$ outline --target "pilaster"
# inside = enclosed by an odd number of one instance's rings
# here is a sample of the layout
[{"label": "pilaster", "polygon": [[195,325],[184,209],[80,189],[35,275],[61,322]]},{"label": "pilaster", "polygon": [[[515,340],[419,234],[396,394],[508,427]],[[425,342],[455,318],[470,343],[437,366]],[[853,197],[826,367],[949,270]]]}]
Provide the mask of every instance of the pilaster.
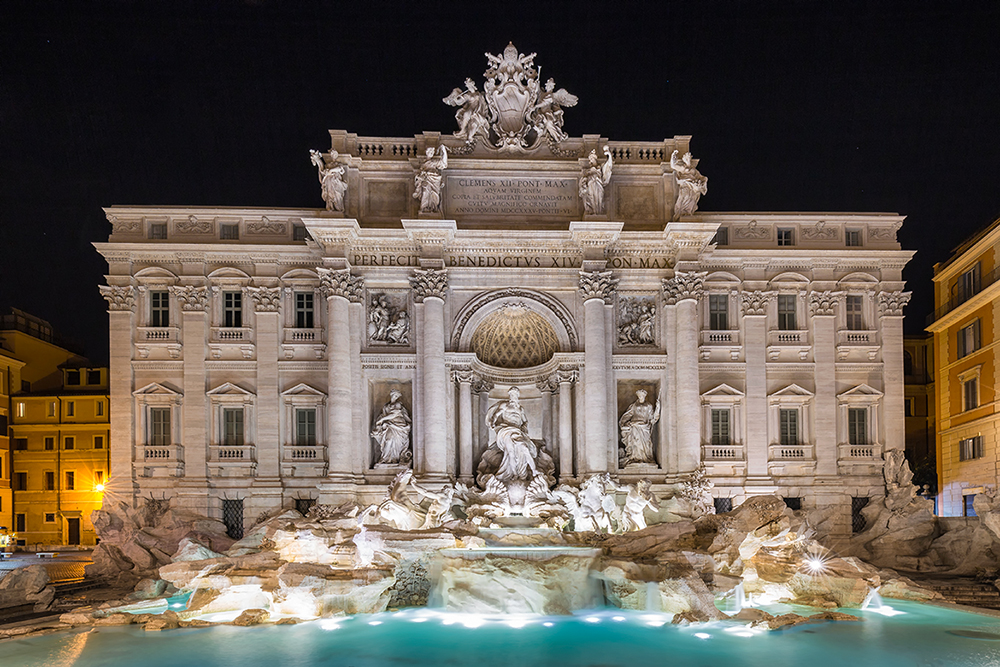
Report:
[{"label": "pilaster", "polygon": [[813,328],[814,377],[815,389],[814,435],[816,448],[816,476],[833,476],[837,474],[838,457],[836,367],[836,324],[835,311],[840,302],[840,293],[824,292],[814,292],[809,295],[809,306]]},{"label": "pilaster", "polygon": [[279,356],[279,343],[278,336],[280,293],[279,288],[249,287],[243,290],[255,312],[256,370],[256,391],[257,399],[255,439],[258,478],[254,483],[278,483],[280,467],[280,436],[279,432],[280,414],[277,360]]},{"label": "pilaster", "polygon": [[886,424],[885,443],[885,450],[905,449],[905,412],[903,354],[903,310],[911,298],[911,292],[891,291],[883,291],[878,293],[878,307],[881,325],[884,389],[884,418],[882,422]]},{"label": "pilaster", "polygon": [[769,291],[741,292],[740,305],[743,317],[746,366],[746,449],[748,485],[770,485],[768,462],[767,399],[766,351],[767,343],[767,310],[775,294]]},{"label": "pilaster", "polygon": [[110,334],[109,382],[110,402],[110,434],[109,451],[110,465],[106,488],[106,497],[123,499],[133,505],[138,490],[133,462],[138,443],[134,442],[136,418],[134,414],[132,360],[133,338],[136,304],[134,287],[127,286],[100,286],[100,292],[108,302]]}]

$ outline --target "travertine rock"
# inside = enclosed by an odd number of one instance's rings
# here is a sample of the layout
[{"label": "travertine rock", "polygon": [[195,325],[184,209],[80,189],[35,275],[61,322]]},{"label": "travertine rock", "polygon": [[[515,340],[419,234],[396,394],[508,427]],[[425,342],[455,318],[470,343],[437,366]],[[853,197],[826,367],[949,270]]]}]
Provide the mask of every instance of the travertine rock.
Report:
[{"label": "travertine rock", "polygon": [[267,621],[269,617],[268,611],[264,609],[254,608],[252,609],[247,609],[240,614],[231,624],[238,626],[247,626],[256,625]]}]

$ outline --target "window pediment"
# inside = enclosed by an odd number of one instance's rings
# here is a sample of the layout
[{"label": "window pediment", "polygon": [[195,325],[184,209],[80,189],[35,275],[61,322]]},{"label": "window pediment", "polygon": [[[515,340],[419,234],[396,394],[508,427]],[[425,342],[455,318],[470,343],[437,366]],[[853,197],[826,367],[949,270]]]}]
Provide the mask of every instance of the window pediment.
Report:
[{"label": "window pediment", "polygon": [[861,402],[868,403],[880,399],[884,394],[877,390],[866,384],[862,383],[838,395],[838,399],[842,402]]}]

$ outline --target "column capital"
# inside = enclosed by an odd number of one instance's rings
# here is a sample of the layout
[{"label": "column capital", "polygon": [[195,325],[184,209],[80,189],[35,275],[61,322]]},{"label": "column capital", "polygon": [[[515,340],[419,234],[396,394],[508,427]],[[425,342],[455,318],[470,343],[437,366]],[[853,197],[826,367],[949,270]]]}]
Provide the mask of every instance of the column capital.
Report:
[{"label": "column capital", "polygon": [[244,292],[252,303],[256,312],[278,312],[280,301],[280,292],[279,288],[258,287],[245,287]]},{"label": "column capital", "polygon": [[193,312],[203,312],[208,309],[209,295],[208,287],[202,286],[171,286],[168,289],[181,305],[182,311]]},{"label": "column capital", "polygon": [[558,384],[573,384],[579,379],[579,371],[574,369],[561,369],[549,377],[553,377]]},{"label": "column capital", "polygon": [[769,302],[775,297],[776,293],[772,291],[764,291],[756,290],[740,292],[740,304],[742,313],[744,317],[755,316],[765,316]]},{"label": "column capital", "polygon": [[663,278],[662,283],[665,304],[674,305],[682,300],[691,299],[696,301],[700,299],[704,292],[704,280],[707,272],[686,272],[676,271],[673,278]]},{"label": "column capital", "polygon": [[321,280],[321,289],[327,298],[342,297],[352,302],[358,303],[362,302],[363,278],[351,275],[350,269],[328,269],[320,267],[317,271]]},{"label": "column capital", "polygon": [[903,310],[911,298],[912,292],[892,291],[882,291],[878,293],[878,308],[881,317],[903,317]]},{"label": "column capital", "polygon": [[460,368],[451,370],[451,376],[453,381],[458,384],[465,384],[472,385],[477,378],[476,374],[472,370],[465,368]]},{"label": "column capital", "polygon": [[579,290],[585,302],[591,299],[601,299],[608,303],[614,293],[619,279],[613,277],[612,271],[580,271],[579,276]]},{"label": "column capital", "polygon": [[475,393],[490,392],[495,386],[493,382],[480,376],[476,375],[473,380],[472,389]]},{"label": "column capital", "polygon": [[840,305],[840,300],[844,293],[841,291],[814,291],[809,294],[809,305],[811,316],[831,316],[835,315],[835,308]]},{"label": "column capital", "polygon": [[100,294],[107,300],[109,311],[124,311],[135,312],[135,289],[131,286],[99,286]]},{"label": "column capital", "polygon": [[553,373],[547,377],[537,382],[536,386],[542,393],[555,393],[558,389],[558,381],[556,378],[557,373]]},{"label": "column capital", "polygon": [[435,297],[445,301],[448,285],[448,269],[415,269],[414,275],[409,278],[410,285],[414,293],[414,300],[421,304],[427,297]]}]

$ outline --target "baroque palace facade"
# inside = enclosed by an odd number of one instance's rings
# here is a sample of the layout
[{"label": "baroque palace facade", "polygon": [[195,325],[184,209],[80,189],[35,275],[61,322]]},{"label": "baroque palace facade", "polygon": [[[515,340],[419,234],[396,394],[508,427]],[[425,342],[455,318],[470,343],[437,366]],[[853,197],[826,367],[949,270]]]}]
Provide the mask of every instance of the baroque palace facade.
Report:
[{"label": "baroque palace facade", "polygon": [[136,503],[162,499],[236,524],[277,508],[358,499],[377,502],[400,470],[410,466],[421,483],[475,482],[491,465],[490,409],[517,387],[531,441],[551,458],[560,484],[607,472],[625,482],[649,479],[662,498],[703,465],[720,511],[754,494],[776,493],[800,508],[838,507],[834,532],[850,534],[852,517],[866,498],[883,492],[883,453],[904,446],[902,269],[912,255],[895,241],[902,218],[894,214],[698,213],[698,198],[708,190],[684,135],[658,142],[620,142],[593,135],[572,138],[562,131],[564,109],[576,105],[575,95],[538,80],[533,58],[511,48],[491,58],[483,91],[470,80],[443,101],[456,107],[459,132],[374,139],[331,130],[331,151],[313,155],[327,209],[110,207],[111,237],[95,246],[110,264],[106,287],[111,329],[111,493]]}]

